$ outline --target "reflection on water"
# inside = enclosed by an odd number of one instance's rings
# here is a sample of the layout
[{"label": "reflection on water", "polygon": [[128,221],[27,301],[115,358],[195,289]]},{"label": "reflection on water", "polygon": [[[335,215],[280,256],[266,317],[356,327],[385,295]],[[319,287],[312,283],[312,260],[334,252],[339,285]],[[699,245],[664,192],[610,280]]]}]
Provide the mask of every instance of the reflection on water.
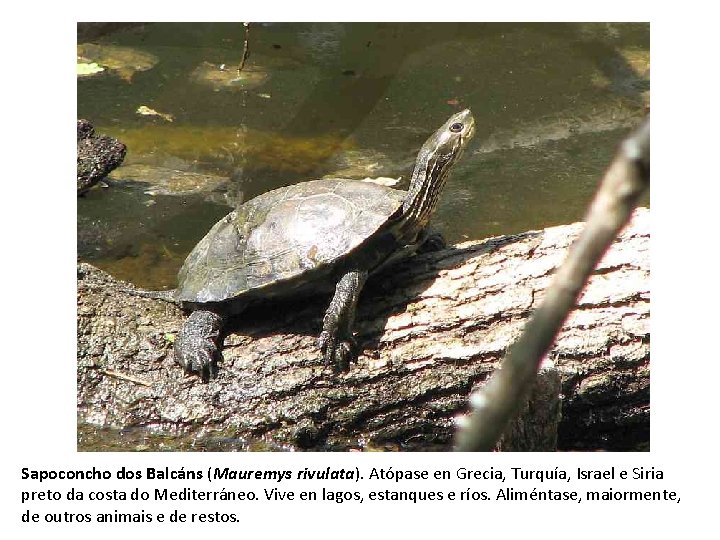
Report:
[{"label": "reflection on water", "polygon": [[[649,108],[649,24],[380,24],[375,23],[253,24],[244,83],[224,84],[241,57],[244,32],[242,24],[153,24],[128,27],[90,40],[97,46],[82,45],[84,59],[107,64],[107,71],[78,80],[78,117],[90,119],[101,133],[113,134],[128,145],[127,166],[146,166],[148,181],[118,182],[107,188],[96,188],[78,201],[78,254],[119,277],[147,287],[170,287],[185,255],[216,220],[228,211],[228,205],[280,186],[327,175],[403,177],[397,187],[406,188],[416,152],[428,135],[454,111],[469,107],[477,120],[477,135],[449,181],[435,219],[451,242],[523,231],[580,219],[595,185],[621,137]],[[151,189],[169,168],[195,175],[192,191]],[[171,116],[173,120],[136,113],[142,107]],[[200,182],[204,177],[224,180]],[[122,180],[122,168],[113,176]]]}]

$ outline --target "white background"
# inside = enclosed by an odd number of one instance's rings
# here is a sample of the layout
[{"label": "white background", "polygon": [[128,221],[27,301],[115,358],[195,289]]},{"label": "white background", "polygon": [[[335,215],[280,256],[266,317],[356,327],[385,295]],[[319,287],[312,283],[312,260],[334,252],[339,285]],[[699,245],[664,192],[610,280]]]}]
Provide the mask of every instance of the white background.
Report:
[{"label": "white background", "polygon": [[[144,538],[166,533],[177,539],[229,534],[274,537],[361,538],[402,535],[426,538],[532,534],[534,538],[580,537],[584,538],[678,536],[703,538],[713,534],[718,482],[716,436],[718,267],[716,257],[718,245],[718,105],[716,19],[697,2],[681,2],[674,11],[657,3],[604,1],[589,7],[577,2],[374,2],[305,2],[203,2],[188,10],[170,2],[24,2],[5,7],[2,36],[3,74],[2,274],[4,309],[0,350],[5,367],[2,394],[2,531],[6,538],[42,538],[66,532],[76,538]],[[651,21],[652,50],[653,167],[652,180],[652,452],[643,454],[578,453],[562,454],[182,454],[76,453],[75,289],[76,217],[74,124],[76,119],[75,41],[77,20],[233,20],[516,20]],[[162,511],[173,507],[186,512],[213,511],[211,503],[122,504],[106,503],[20,503],[20,491],[41,489],[40,484],[21,480],[20,468],[41,469],[180,467],[205,470],[212,465],[238,469],[343,467],[446,470],[523,467],[547,469],[606,468],[614,465],[617,469],[639,466],[664,470],[663,482],[571,484],[577,489],[667,489],[679,492],[681,503],[521,504],[471,503],[239,503],[232,508],[244,517],[242,525],[176,525],[20,524],[20,515],[29,508],[41,514],[48,511]],[[280,483],[286,489],[378,490],[388,488],[411,490],[497,490],[497,483],[458,481],[448,482]],[[126,481],[101,483],[64,482],[42,485],[65,493],[71,486],[83,489],[131,489]],[[145,490],[160,487],[210,489],[215,484],[147,481],[131,485]],[[226,484],[240,490],[275,486],[271,482]]]}]

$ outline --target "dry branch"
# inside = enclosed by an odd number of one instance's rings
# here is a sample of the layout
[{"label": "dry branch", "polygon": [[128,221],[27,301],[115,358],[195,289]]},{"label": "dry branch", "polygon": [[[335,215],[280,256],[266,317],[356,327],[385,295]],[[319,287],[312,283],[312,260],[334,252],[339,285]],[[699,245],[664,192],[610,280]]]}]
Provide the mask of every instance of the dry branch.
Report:
[{"label": "dry branch", "polygon": [[543,301],[534,312],[520,337],[512,346],[499,369],[487,385],[471,396],[472,414],[463,420],[457,437],[459,450],[492,450],[531,390],[541,363],[576,303],[592,272],[619,232],[630,220],[641,196],[646,193],[650,182],[650,123],[648,117],[640,126],[624,139],[603,178],[587,213],[585,228],[574,243],[547,290]]}]

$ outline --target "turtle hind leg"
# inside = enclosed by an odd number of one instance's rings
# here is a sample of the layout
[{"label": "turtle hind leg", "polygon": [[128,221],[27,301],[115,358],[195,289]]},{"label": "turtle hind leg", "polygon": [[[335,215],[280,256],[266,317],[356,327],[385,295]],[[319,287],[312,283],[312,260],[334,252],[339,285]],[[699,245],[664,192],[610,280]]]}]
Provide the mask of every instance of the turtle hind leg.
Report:
[{"label": "turtle hind leg", "polygon": [[439,251],[447,247],[447,242],[440,231],[432,227],[428,227],[422,234],[419,239],[417,253],[421,254]]},{"label": "turtle hind leg", "polygon": [[346,370],[356,355],[356,346],[353,334],[353,328],[357,304],[360,293],[368,275],[367,270],[353,270],[345,274],[337,283],[335,293],[323,319],[323,329],[318,339],[318,345],[324,357],[325,364],[334,366],[340,370]]},{"label": "turtle hind leg", "polygon": [[174,344],[174,358],[188,372],[198,373],[204,382],[208,382],[210,378],[214,378],[217,374],[217,362],[219,355],[218,342],[224,319],[221,315],[212,311],[202,310],[196,310],[191,313],[176,337]]}]

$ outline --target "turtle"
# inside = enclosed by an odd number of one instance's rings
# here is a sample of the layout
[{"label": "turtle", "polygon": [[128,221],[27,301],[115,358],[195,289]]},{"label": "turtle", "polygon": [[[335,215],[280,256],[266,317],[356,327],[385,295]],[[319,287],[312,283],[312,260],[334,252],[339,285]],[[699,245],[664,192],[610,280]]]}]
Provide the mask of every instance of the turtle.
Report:
[{"label": "turtle", "polygon": [[474,134],[475,124],[471,111],[466,109],[451,116],[420,148],[407,192],[364,181],[339,178],[312,180],[266,192],[240,205],[214,225],[190,252],[178,274],[178,288],[164,292],[164,298],[179,304],[190,313],[174,340],[174,358],[187,372],[199,374],[204,382],[217,375],[221,330],[227,318],[238,314],[250,303],[293,295],[316,295],[321,292],[334,292],[324,316],[317,343],[325,363],[340,371],[347,370],[356,353],[353,326],[359,295],[369,275],[415,252],[431,238],[437,239],[428,226],[449,173]]}]

